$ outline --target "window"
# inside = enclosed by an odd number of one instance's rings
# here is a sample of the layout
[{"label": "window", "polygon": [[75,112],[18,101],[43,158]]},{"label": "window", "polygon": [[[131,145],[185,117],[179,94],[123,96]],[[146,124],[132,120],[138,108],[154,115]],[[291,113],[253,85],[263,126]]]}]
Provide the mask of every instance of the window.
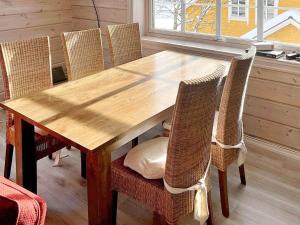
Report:
[{"label": "window", "polygon": [[249,3],[247,2],[250,0],[232,0],[228,2],[229,6],[229,19],[232,20],[240,20],[244,21],[248,20],[249,13],[248,12],[249,9],[248,8]]},{"label": "window", "polygon": [[150,32],[155,32],[179,36],[189,36],[204,38],[223,40],[230,42],[240,41],[240,39],[256,41],[261,41],[266,40],[300,45],[300,0],[207,0],[150,0],[150,15],[151,17]]},{"label": "window", "polygon": [[185,32],[196,32],[210,34],[215,34],[215,4],[216,0],[156,0],[152,0],[153,4],[152,5],[152,23],[153,28],[158,29],[178,31]]},{"label": "window", "polygon": [[[264,5],[264,21],[267,21],[277,16],[278,14],[278,4],[279,0],[265,0],[263,1]],[[256,0],[256,4],[257,6],[257,1],[259,0]]]}]

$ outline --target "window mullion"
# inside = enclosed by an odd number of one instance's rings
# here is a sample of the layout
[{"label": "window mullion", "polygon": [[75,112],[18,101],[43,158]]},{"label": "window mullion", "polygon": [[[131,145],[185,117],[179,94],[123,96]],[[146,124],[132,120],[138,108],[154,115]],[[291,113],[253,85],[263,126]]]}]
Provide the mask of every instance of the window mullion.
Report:
[{"label": "window mullion", "polygon": [[263,38],[264,32],[264,1],[262,0],[258,0],[257,3],[257,41],[263,41],[264,37]]},{"label": "window mullion", "polygon": [[222,29],[221,25],[222,19],[222,0],[217,0],[216,3],[216,40],[221,40],[222,38],[222,34],[221,29]]},{"label": "window mullion", "polygon": [[181,32],[185,32],[186,18],[186,5],[185,1],[187,0],[181,0],[181,18],[180,16],[181,20]]}]

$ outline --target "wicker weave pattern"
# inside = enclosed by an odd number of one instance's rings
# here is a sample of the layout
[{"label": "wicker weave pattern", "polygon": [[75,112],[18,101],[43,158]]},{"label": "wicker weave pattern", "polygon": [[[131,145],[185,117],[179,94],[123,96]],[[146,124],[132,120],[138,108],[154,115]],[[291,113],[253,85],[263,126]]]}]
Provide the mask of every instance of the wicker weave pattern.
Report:
[{"label": "wicker weave pattern", "polygon": [[[6,100],[20,97],[26,95],[32,94],[52,87],[52,74],[49,41],[49,37],[42,37],[29,40],[5,43],[0,44],[1,48],[0,55],[0,61],[4,86],[4,95]],[[36,155],[37,160],[46,156],[65,147],[65,144],[49,135],[45,135],[45,136],[35,133]],[[15,132],[12,113],[6,112],[6,143],[8,144],[15,145]]]},{"label": "wicker weave pattern", "polygon": [[130,62],[138,59],[142,57],[141,48],[141,42],[140,37],[139,26],[138,22],[133,24],[111,25],[108,26],[108,39],[111,56],[112,66],[116,66]]},{"label": "wicker weave pattern", "polygon": [[[222,96],[219,112],[217,131],[217,140],[222,143],[228,145],[234,145],[238,144],[241,140],[242,136],[242,128],[240,122],[241,117],[242,119],[243,107],[244,101],[246,93],[249,77],[256,52],[255,47],[252,47],[248,53],[242,56],[234,58],[232,62],[229,74],[226,80]],[[217,166],[222,171],[226,170],[227,166],[237,159],[237,150],[233,149],[230,151],[221,149],[220,147],[213,144],[212,146],[213,158],[213,164]]]},{"label": "wicker weave pattern", "polygon": [[[208,164],[210,153],[211,138],[216,101],[217,89],[220,79],[224,73],[224,66],[219,66],[215,73],[200,79],[181,82],[173,115],[172,126],[169,143],[168,150],[165,179],[167,183],[173,187],[187,188],[197,183],[203,175]],[[167,222],[172,224],[178,221],[179,217],[186,215],[193,211],[194,197],[194,191],[187,192],[177,195],[170,194],[164,187],[162,180],[147,180],[135,172],[123,166],[123,158],[112,163],[112,189],[122,192],[144,203],[144,204],[165,217]],[[210,183],[208,175],[207,182]]]},{"label": "wicker weave pattern", "polygon": [[104,70],[104,65],[101,32],[99,28],[90,30],[71,32],[61,34],[67,70],[69,80],[75,80]]},{"label": "wicker weave pattern", "polygon": [[5,99],[12,99],[16,98],[46,89],[52,86],[52,77],[51,62],[49,42],[49,37],[43,37],[41,38],[37,38],[30,40],[20,41],[16,42],[2,43],[1,48],[2,55],[1,60],[2,67],[5,74],[3,78],[4,78],[4,84],[8,90],[5,94]]}]

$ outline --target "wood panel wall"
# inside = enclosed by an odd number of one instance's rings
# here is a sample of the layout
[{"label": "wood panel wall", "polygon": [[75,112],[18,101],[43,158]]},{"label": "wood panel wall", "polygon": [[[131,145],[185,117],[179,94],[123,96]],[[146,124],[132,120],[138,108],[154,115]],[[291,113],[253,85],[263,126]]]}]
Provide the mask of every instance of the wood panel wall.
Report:
[{"label": "wood panel wall", "polygon": [[60,33],[64,31],[72,31],[72,17],[71,4],[70,0],[19,0],[0,0],[0,42],[16,40],[27,39],[38,36],[45,36],[47,35],[51,37],[51,48],[52,60],[54,65],[62,63],[64,61],[63,57],[62,48],[59,36]]},{"label": "wood panel wall", "polygon": [[[104,50],[104,59],[106,68],[111,67],[110,55],[109,54],[106,33],[106,26],[110,24],[117,24],[126,23],[130,21],[129,14],[129,0],[95,0],[95,4],[98,12],[100,24],[103,36],[102,35]],[[97,28],[98,25],[95,11],[91,0],[72,0],[73,25],[73,30],[82,30],[86,29]]]},{"label": "wood panel wall", "polygon": [[[0,0],[0,42],[28,39],[33,37],[44,36],[50,36],[51,52],[53,66],[61,65],[64,61],[64,58],[59,33],[72,30],[72,16],[71,1],[69,0]],[[2,99],[2,79],[0,79],[1,82],[0,87],[0,99]]]}]

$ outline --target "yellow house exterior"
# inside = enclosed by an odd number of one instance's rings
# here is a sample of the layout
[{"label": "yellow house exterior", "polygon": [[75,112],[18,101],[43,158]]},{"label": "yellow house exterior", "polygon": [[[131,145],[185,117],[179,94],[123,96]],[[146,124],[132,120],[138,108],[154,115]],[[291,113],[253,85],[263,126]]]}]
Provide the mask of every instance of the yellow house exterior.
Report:
[{"label": "yellow house exterior", "polygon": [[[272,40],[284,42],[300,44],[300,0],[273,0],[278,3],[279,10],[275,10],[274,18],[265,21],[264,30],[264,38],[267,40]],[[245,11],[246,16],[242,18],[232,18],[231,13],[232,5],[229,4],[229,0],[222,0],[222,22],[221,27],[222,35],[233,37],[240,37],[248,39],[256,39],[256,2],[261,0],[245,0],[248,4]],[[186,21],[188,21],[186,25],[186,31],[191,32],[196,32],[211,34],[215,34],[215,21],[216,15],[215,0],[207,1],[209,0],[198,0],[186,9]],[[206,13],[198,27],[196,26],[199,19],[197,16],[201,14],[201,6],[196,4],[202,4],[209,2],[214,3]]]}]

